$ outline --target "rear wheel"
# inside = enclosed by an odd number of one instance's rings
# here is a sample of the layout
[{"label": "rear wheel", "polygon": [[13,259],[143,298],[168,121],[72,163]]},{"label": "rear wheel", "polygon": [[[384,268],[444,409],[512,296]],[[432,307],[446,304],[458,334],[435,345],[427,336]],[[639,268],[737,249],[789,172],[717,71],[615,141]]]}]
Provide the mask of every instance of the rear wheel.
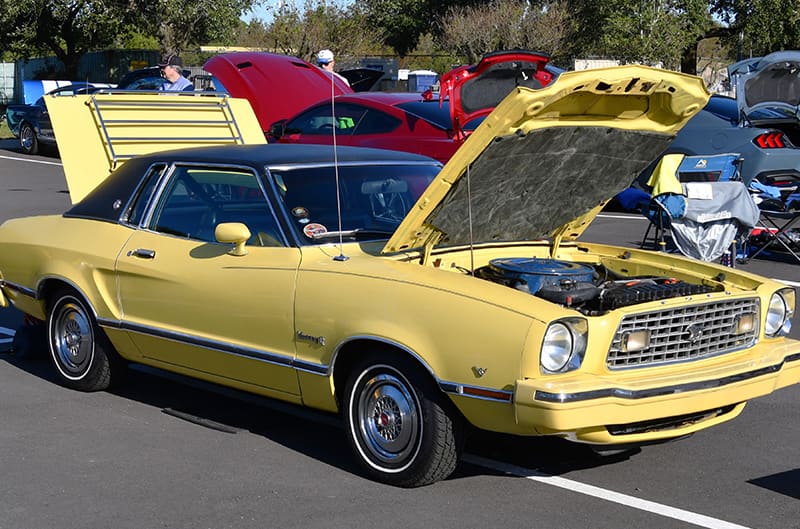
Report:
[{"label": "rear wheel", "polygon": [[29,123],[23,123],[20,128],[20,132],[19,137],[21,150],[26,154],[33,155],[38,153],[39,149],[38,139],[34,129]]},{"label": "rear wheel", "polygon": [[429,484],[447,477],[453,472],[458,462],[463,437],[460,418],[436,387],[430,377],[409,359],[387,354],[375,354],[368,357],[356,365],[346,385],[344,406],[349,441],[360,464],[372,479],[396,486],[413,487]]},{"label": "rear wheel", "polygon": [[113,349],[103,331],[97,325],[86,303],[72,289],[62,289],[50,298],[47,326],[47,332],[51,357],[60,379],[65,386],[82,391],[96,391],[108,388],[112,378],[112,361]]}]

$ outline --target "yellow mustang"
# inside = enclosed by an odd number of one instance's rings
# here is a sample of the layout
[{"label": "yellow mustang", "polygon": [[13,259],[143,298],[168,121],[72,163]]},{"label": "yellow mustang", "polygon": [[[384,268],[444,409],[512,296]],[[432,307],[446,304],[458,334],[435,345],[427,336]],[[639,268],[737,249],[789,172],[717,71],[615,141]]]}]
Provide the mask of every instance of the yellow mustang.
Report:
[{"label": "yellow mustang", "polygon": [[[45,321],[50,352],[61,382],[86,392],[109,387],[127,360],[342,415],[353,451],[368,477],[399,486],[419,486],[445,478],[455,469],[468,426],[526,436],[551,435],[594,445],[640,444],[680,437],[738,416],[748,400],[800,381],[800,343],[786,338],[796,305],[792,288],[742,271],[665,254],[576,241],[598,210],[664,150],[681,126],[705,104],[708,94],[698,78],[642,67],[567,73],[544,90],[514,89],[472,135],[446,166],[414,154],[324,146],[266,145],[249,108],[227,98],[100,94],[48,100],[74,205],[62,215],[9,220],[0,229],[0,306],[11,302],[24,313]],[[183,111],[200,115],[195,126],[187,125]],[[211,143],[254,143],[158,150]]]}]

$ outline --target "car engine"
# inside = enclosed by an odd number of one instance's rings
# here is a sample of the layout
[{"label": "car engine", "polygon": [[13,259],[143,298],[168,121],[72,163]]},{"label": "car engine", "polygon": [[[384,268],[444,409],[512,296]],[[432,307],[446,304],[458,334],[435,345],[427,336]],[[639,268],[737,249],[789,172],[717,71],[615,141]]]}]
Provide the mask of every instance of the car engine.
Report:
[{"label": "car engine", "polygon": [[492,260],[488,265],[477,269],[474,273],[476,277],[502,284],[564,306],[568,306],[588,315],[596,315],[621,307],[662,299],[707,293],[715,290],[707,285],[694,284],[668,277],[621,277],[601,265],[593,265],[548,259],[532,258],[506,258]]}]

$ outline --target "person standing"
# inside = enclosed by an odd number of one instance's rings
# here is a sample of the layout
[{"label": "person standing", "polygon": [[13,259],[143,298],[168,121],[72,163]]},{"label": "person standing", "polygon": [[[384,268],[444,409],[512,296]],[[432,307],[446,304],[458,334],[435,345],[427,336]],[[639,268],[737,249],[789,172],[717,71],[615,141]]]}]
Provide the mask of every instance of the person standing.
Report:
[{"label": "person standing", "polygon": [[194,90],[194,86],[187,78],[183,76],[183,63],[181,58],[175,54],[170,54],[158,65],[161,70],[161,74],[164,79],[160,91],[189,91]]},{"label": "person standing", "polygon": [[320,68],[324,70],[337,77],[343,81],[349,86],[349,81],[344,77],[338,73],[334,71],[335,60],[334,59],[334,55],[332,51],[328,49],[323,49],[318,53],[317,58],[317,63]]}]

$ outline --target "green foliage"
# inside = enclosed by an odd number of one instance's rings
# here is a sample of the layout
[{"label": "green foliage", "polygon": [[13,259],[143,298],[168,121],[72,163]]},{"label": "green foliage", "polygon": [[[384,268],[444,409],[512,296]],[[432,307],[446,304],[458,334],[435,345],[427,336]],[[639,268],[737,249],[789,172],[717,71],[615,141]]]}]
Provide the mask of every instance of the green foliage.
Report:
[{"label": "green foliage", "polygon": [[576,15],[575,37],[570,39],[574,46],[573,55],[610,57],[621,61],[649,64],[660,64],[668,68],[678,68],[685,51],[696,44],[713,24],[708,9],[708,3],[704,0],[608,0],[604,2],[596,2],[592,0],[570,0],[571,11]]},{"label": "green foliage", "polygon": [[572,23],[565,2],[557,0],[528,3],[517,0],[492,0],[486,4],[470,7],[452,7],[441,20],[442,33],[439,39],[443,48],[457,51],[468,62],[476,62],[485,54],[496,50],[520,48],[544,52],[557,61],[565,58],[566,41],[569,36]]},{"label": "green foliage", "polygon": [[140,28],[149,28],[145,33],[156,37],[160,44],[160,49],[165,53],[182,53],[193,47],[212,42],[220,44],[232,44],[240,28],[240,16],[252,7],[254,0],[228,0],[224,2],[217,0],[128,0],[134,4]]},{"label": "green foliage", "polygon": [[275,14],[272,22],[259,37],[259,31],[251,24],[247,31],[249,37],[258,36],[248,41],[248,45],[255,45],[286,54],[297,56],[313,62],[318,51],[325,48],[333,50],[340,65],[346,64],[346,58],[364,56],[385,51],[380,33],[376,30],[371,30],[366,21],[366,14],[354,4],[344,8],[329,4],[321,0],[306,0],[303,9],[287,4]]},{"label": "green foliage", "polygon": [[17,58],[26,58],[44,55],[54,55],[64,63],[67,76],[76,74],[79,57],[89,51],[105,48],[113,43],[116,36],[124,26],[128,15],[125,1],[99,0],[0,0],[0,42],[4,42],[7,51]]}]

